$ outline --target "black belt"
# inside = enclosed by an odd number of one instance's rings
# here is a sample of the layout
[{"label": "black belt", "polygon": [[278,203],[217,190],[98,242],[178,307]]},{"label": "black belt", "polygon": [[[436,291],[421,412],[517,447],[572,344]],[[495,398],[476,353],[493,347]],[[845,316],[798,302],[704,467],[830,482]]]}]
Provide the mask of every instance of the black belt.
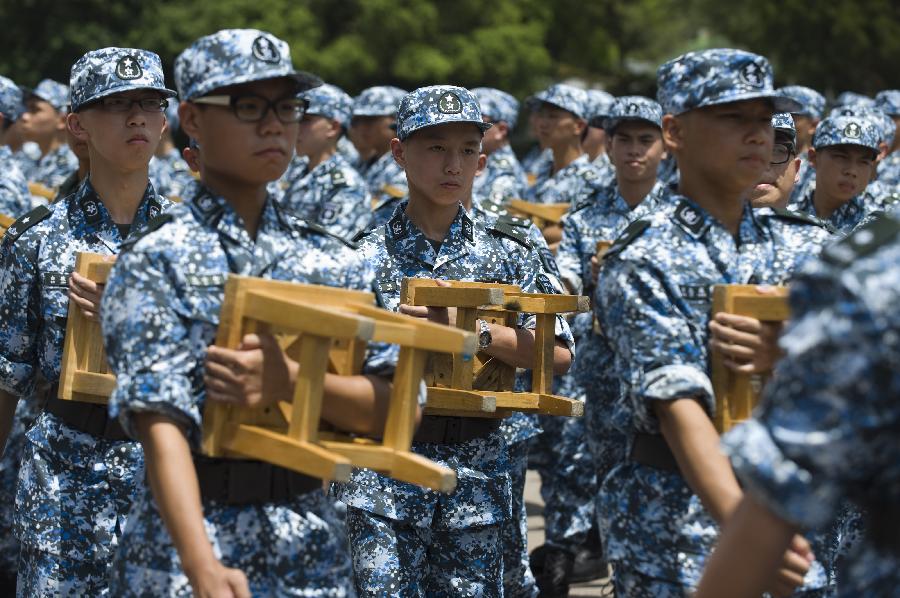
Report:
[{"label": "black belt", "polygon": [[193,455],[193,459],[199,483],[201,496],[204,501],[213,501],[230,505],[258,504],[285,501],[315,490],[323,490],[322,480],[267,463],[253,460],[217,459]]},{"label": "black belt", "polygon": [[[130,440],[118,420],[109,417],[107,405],[82,402],[78,401],[62,400],[54,396],[50,396],[45,406],[45,410],[58,418],[71,428],[98,438],[116,441]],[[56,393],[55,385],[51,392]]]},{"label": "black belt", "polygon": [[662,435],[638,433],[635,434],[629,458],[632,461],[658,469],[675,472],[680,472],[678,464],[665,439]]},{"label": "black belt", "polygon": [[434,416],[425,415],[421,418],[421,422],[413,439],[414,442],[436,444],[461,444],[477,438],[487,437],[500,427],[500,420],[492,418],[477,418]]}]

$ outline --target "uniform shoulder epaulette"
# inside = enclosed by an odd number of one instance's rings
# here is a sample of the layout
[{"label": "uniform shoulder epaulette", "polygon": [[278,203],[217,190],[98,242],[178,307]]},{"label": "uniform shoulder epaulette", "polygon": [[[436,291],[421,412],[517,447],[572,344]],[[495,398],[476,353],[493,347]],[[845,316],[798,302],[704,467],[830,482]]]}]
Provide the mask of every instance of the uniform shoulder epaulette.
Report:
[{"label": "uniform shoulder epaulette", "polygon": [[806,224],[815,225],[824,228],[829,228],[829,224],[826,222],[814,216],[793,211],[786,208],[771,208],[773,215],[781,219]]},{"label": "uniform shoulder epaulette", "polygon": [[8,243],[14,242],[26,231],[33,226],[51,215],[53,211],[42,205],[35,208],[26,214],[17,219],[7,230],[5,234]]},{"label": "uniform shoulder epaulette", "polygon": [[822,253],[822,259],[826,262],[840,266],[848,266],[858,259],[867,256],[893,240],[900,232],[900,222],[894,217],[886,213],[880,213],[869,222],[855,230],[844,239],[827,247]]},{"label": "uniform shoulder epaulette", "polygon": [[330,181],[332,186],[336,187],[343,186],[347,186],[347,181],[345,176],[343,172],[338,168],[333,168],[330,173]]},{"label": "uniform shoulder epaulette", "polygon": [[506,213],[503,213],[498,216],[497,221],[498,223],[502,222],[511,226],[527,229],[531,227],[531,220]]},{"label": "uniform shoulder epaulette", "polygon": [[355,244],[357,244],[375,231],[377,227],[370,227],[361,230],[356,233],[350,240]]},{"label": "uniform shoulder epaulette", "polygon": [[615,240],[613,244],[604,255],[604,259],[608,259],[611,255],[619,253],[644,232],[651,224],[649,220],[639,219],[630,223]]},{"label": "uniform shoulder epaulette", "polygon": [[129,250],[140,240],[149,234],[159,229],[166,224],[174,220],[174,216],[168,212],[164,212],[149,220],[145,228],[131,237],[124,241],[120,248],[120,252],[124,252]]},{"label": "uniform shoulder epaulette", "polygon": [[500,217],[492,226],[488,227],[488,231],[494,234],[507,237],[529,249],[532,247],[527,235],[527,229],[520,225],[510,223],[510,221]]},{"label": "uniform shoulder epaulette", "polygon": [[338,235],[319,225],[305,220],[297,219],[296,221],[296,225],[299,230],[305,230],[312,231],[317,233],[337,240],[351,249],[356,250],[358,247],[356,243],[342,236]]}]

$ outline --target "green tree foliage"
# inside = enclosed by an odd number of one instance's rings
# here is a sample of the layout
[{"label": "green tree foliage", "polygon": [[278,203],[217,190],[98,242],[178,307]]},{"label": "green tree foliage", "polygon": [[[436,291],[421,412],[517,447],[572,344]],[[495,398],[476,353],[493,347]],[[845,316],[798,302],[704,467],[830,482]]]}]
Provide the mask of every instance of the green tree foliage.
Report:
[{"label": "green tree foliage", "polygon": [[800,83],[833,92],[849,89],[871,93],[883,88],[900,86],[896,58],[900,53],[900,4],[893,0],[836,0],[818,4],[805,0],[759,0],[755,2],[723,2],[719,0],[465,0],[218,0],[214,2],[187,2],[176,0],[0,0],[0,18],[6,26],[0,42],[0,73],[29,86],[46,76],[66,82],[72,62],[89,49],[111,45],[149,48],[160,54],[171,82],[171,68],[178,53],[198,37],[226,27],[254,27],[267,30],[290,42],[295,64],[355,93],[374,84],[392,84],[407,88],[438,82],[499,87],[523,97],[555,80],[577,78],[615,93],[654,93],[655,67],[685,50],[732,44],[767,55],[775,62],[779,83]]}]

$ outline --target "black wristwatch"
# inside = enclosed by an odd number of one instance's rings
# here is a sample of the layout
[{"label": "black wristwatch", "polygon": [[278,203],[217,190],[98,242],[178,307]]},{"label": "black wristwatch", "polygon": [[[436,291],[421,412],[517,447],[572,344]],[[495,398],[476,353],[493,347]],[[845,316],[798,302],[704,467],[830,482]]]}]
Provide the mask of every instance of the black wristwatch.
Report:
[{"label": "black wristwatch", "polygon": [[492,342],[492,336],[489,324],[484,320],[478,319],[479,332],[478,335],[478,347],[479,351],[482,351],[489,347]]}]

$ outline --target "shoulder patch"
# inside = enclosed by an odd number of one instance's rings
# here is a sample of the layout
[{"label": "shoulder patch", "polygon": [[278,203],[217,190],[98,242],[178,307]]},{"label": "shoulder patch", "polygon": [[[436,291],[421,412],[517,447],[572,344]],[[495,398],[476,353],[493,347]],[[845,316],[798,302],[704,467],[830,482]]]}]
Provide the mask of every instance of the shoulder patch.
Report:
[{"label": "shoulder patch", "polygon": [[43,205],[35,208],[15,221],[6,231],[4,238],[9,239],[8,243],[14,242],[27,230],[37,223],[49,217],[52,213],[50,209]]},{"label": "shoulder patch", "polygon": [[141,239],[150,233],[157,230],[166,224],[174,220],[173,215],[167,212],[164,212],[153,218],[149,221],[144,229],[134,235],[129,237],[120,247],[120,252],[124,252],[129,250]]},{"label": "shoulder patch", "polygon": [[635,239],[641,235],[650,225],[650,221],[646,220],[638,219],[629,224],[623,231],[604,255],[604,260],[606,260],[612,255],[621,251],[626,247]]},{"label": "shoulder patch", "polygon": [[527,229],[531,226],[531,222],[528,218],[523,218],[511,215],[505,212],[500,214],[497,220],[497,224],[498,223],[502,222],[511,226],[519,227]]},{"label": "shoulder patch", "polygon": [[885,213],[881,213],[868,223],[857,229],[844,239],[839,242],[829,246],[822,252],[822,258],[825,262],[835,265],[845,267],[850,265],[857,259],[867,256],[894,239],[900,232],[900,221]]},{"label": "shoulder patch", "polygon": [[487,230],[497,236],[504,236],[512,240],[529,249],[531,248],[531,244],[527,236],[527,230],[520,226],[511,224],[509,222],[499,219]]},{"label": "shoulder patch", "polygon": [[339,186],[343,186],[347,184],[346,178],[344,174],[341,170],[336,168],[337,169],[332,170],[330,174],[331,184],[336,187]]},{"label": "shoulder patch", "polygon": [[811,215],[801,213],[790,210],[786,208],[771,208],[774,216],[784,220],[817,226],[828,229],[829,225],[824,221]]},{"label": "shoulder patch", "polygon": [[295,225],[296,230],[303,231],[312,231],[321,235],[333,238],[351,249],[355,250],[359,247],[352,241],[329,231],[325,228],[317,224],[309,222],[305,220],[297,219]]}]

